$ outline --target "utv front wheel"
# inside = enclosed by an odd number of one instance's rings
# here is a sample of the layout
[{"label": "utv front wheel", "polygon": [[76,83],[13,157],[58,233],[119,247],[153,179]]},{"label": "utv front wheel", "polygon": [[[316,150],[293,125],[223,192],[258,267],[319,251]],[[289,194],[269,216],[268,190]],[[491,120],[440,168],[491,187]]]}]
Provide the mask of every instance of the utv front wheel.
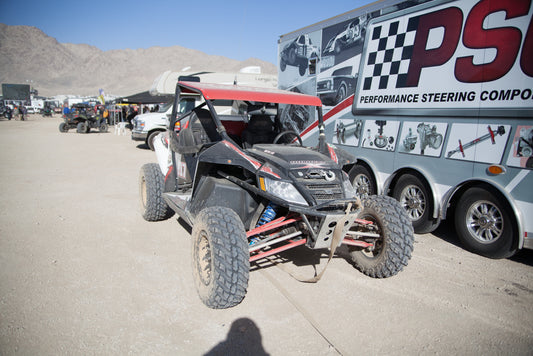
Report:
[{"label": "utv front wheel", "polygon": [[164,189],[164,178],[158,164],[154,163],[149,163],[142,166],[139,177],[140,201],[142,215],[145,220],[150,221],[158,221],[165,220],[174,215],[174,211],[167,205],[162,196]]},{"label": "utv front wheel", "polygon": [[357,248],[350,251],[351,259],[357,269],[366,275],[376,278],[384,278],[394,276],[404,268],[407,264],[412,255],[414,240],[414,234],[411,222],[405,211],[401,206],[398,201],[390,197],[381,195],[373,195],[363,200],[363,210],[358,218],[371,221],[376,228],[379,236],[374,242],[374,247],[365,249]]},{"label": "utv front wheel", "polygon": [[224,207],[209,207],[201,211],[196,218],[192,232],[192,265],[194,281],[199,297],[206,306],[216,309],[230,308],[240,303],[245,296],[249,277],[249,256],[248,247],[244,225],[239,217],[232,209]]},{"label": "utv front wheel", "polygon": [[77,133],[87,133],[87,131],[86,124],[83,122],[79,122],[77,125]]}]

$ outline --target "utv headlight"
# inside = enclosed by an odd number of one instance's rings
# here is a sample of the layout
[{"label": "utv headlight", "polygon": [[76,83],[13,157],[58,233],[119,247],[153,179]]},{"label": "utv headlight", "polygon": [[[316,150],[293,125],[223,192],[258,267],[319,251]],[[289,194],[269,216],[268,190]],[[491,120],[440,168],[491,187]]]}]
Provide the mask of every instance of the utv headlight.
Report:
[{"label": "utv headlight", "polygon": [[279,180],[276,180],[265,177],[260,177],[262,189],[264,185],[264,190],[269,193],[289,202],[308,206],[308,204],[301,194],[298,191],[291,183]]}]

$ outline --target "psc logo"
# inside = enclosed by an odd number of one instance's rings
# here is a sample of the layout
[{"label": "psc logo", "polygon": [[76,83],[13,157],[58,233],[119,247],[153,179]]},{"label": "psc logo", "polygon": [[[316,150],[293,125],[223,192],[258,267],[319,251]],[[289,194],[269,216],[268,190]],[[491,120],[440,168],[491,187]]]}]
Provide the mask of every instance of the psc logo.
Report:
[{"label": "psc logo", "polygon": [[[454,75],[457,81],[465,83],[477,83],[494,81],[505,76],[518,60],[522,73],[533,78],[533,24],[530,17],[527,28],[520,28],[509,25],[514,19],[529,15],[532,0],[481,0],[473,6],[465,16],[460,6],[452,6],[410,17],[396,20],[373,27],[370,34],[368,53],[363,74],[363,90],[418,87],[423,68],[439,67],[452,59],[461,41],[465,49],[478,50],[489,49],[496,54],[484,63],[476,63],[473,54],[455,58]],[[492,23],[487,27],[487,17],[500,12],[504,13],[505,22],[496,25]],[[430,36],[432,31],[441,35],[438,45],[430,43]]]}]

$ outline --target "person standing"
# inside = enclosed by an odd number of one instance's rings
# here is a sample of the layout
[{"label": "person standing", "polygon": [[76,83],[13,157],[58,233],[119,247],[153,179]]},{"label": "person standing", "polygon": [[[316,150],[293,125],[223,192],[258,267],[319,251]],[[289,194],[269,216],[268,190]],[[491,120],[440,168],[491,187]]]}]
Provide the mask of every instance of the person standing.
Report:
[{"label": "person standing", "polygon": [[26,114],[27,116],[27,110],[25,106],[21,104],[19,109],[21,121],[23,121],[27,118]]}]

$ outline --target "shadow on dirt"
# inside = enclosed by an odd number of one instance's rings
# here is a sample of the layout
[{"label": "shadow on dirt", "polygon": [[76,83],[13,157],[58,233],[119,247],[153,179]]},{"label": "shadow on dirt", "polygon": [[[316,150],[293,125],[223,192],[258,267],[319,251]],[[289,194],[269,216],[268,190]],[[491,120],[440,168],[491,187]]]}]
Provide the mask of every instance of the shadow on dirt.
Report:
[{"label": "shadow on dirt", "polygon": [[232,324],[225,340],[219,343],[206,353],[204,355],[208,356],[223,355],[255,355],[260,356],[269,355],[265,350],[262,344],[262,339],[260,330],[252,320],[248,318],[240,318],[235,320]]},{"label": "shadow on dirt", "polygon": [[[307,278],[314,277],[324,268],[329,256],[329,249],[321,249],[313,250],[303,246],[299,246],[292,249],[278,253],[251,263],[250,271],[254,271],[274,267],[277,265],[282,266],[286,265],[288,266],[292,265],[296,267],[295,274],[298,267],[312,266],[314,270],[314,275],[309,274],[311,271],[303,272]],[[332,258],[333,259],[343,259],[348,263],[352,264],[351,261],[348,248],[346,245],[341,245],[336,250]]]},{"label": "shadow on dirt", "polygon": [[440,224],[438,228],[433,232],[432,233],[434,236],[444,241],[460,248],[463,248],[461,244],[456,235],[456,233],[452,222],[450,221],[444,221],[444,222]]},{"label": "shadow on dirt", "polygon": [[141,149],[150,150],[149,146],[145,143],[143,143],[138,145],[137,144],[136,148]]},{"label": "shadow on dirt", "polygon": [[[442,240],[460,248],[464,249],[461,243],[458,239],[454,228],[452,223],[443,222],[433,233],[434,236]],[[522,249],[509,259],[509,260],[524,264],[529,266],[533,266],[533,250]]]}]

